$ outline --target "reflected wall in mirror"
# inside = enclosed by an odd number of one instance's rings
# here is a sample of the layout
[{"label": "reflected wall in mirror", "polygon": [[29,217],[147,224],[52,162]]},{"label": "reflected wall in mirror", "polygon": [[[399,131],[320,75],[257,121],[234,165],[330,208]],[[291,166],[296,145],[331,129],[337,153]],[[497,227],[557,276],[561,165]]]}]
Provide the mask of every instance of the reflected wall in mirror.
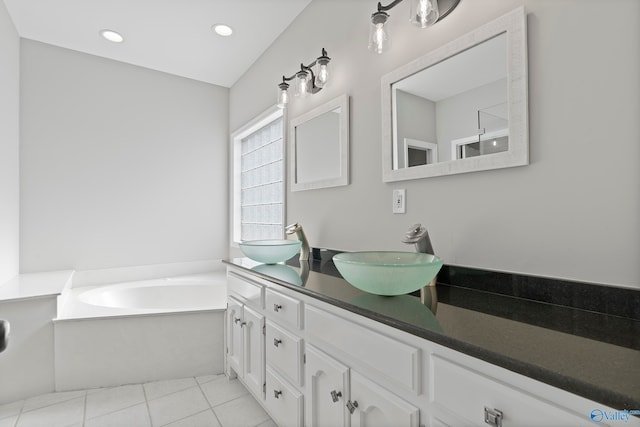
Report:
[{"label": "reflected wall in mirror", "polygon": [[342,95],[302,115],[291,120],[289,126],[289,136],[291,167],[290,171],[292,191],[297,191],[348,185],[349,119],[349,104],[347,95]]},{"label": "reflected wall in mirror", "polygon": [[528,164],[528,135],[526,13],[521,7],[434,51],[384,76],[382,80],[382,100],[383,178],[385,182],[436,176],[524,165]]}]

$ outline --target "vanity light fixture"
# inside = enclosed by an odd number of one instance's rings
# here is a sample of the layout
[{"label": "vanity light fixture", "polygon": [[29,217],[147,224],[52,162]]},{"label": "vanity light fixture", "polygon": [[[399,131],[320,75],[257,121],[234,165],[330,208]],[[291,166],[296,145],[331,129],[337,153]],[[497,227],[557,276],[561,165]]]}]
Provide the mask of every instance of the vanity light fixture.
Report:
[{"label": "vanity light fixture", "polygon": [[[457,6],[460,0],[411,0],[410,17],[410,22],[421,28],[429,27],[445,17]],[[369,35],[368,48],[376,53],[380,54],[389,48],[390,38],[385,26],[389,16],[388,11],[404,0],[395,0],[385,6],[378,2],[377,7],[377,11],[371,15],[371,23]]]},{"label": "vanity light fixture", "polygon": [[282,76],[282,81],[278,86],[278,93],[277,106],[284,109],[289,100],[288,90],[290,86],[288,82],[295,80],[292,84],[294,85],[294,96],[302,98],[306,97],[309,93],[314,94],[321,90],[325,85],[329,77],[328,64],[331,59],[327,55],[326,51],[323,47],[321,55],[314,61],[308,65],[300,64],[300,70],[289,77]]}]

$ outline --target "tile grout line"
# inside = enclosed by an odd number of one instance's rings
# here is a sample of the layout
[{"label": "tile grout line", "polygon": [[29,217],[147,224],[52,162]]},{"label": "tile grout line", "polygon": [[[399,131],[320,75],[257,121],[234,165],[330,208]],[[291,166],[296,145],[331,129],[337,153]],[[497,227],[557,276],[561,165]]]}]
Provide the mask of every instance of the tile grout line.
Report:
[{"label": "tile grout line", "polygon": [[[202,384],[200,384],[196,379],[196,382],[200,391],[204,397],[214,417],[220,426],[223,427],[222,423],[218,417],[214,409],[206,394],[202,388]],[[214,380],[206,382],[211,382]]]},{"label": "tile grout line", "polygon": [[149,405],[149,401],[144,384],[141,384],[141,385],[143,392],[145,402],[144,402],[147,409],[147,414],[150,426],[153,427],[153,422],[151,417],[151,413]]},{"label": "tile grout line", "polygon": [[86,420],[87,408],[88,394],[88,390],[85,389],[84,398],[83,416],[82,419],[82,426],[85,427],[87,419]]}]

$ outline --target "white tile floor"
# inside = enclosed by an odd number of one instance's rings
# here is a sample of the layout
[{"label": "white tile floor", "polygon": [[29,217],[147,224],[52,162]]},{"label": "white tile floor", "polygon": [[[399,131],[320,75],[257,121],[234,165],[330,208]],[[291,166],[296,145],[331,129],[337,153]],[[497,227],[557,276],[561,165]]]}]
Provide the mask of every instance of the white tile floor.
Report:
[{"label": "white tile floor", "polygon": [[0,406],[0,427],[162,427],[278,427],[238,380],[230,380],[223,375],[210,376],[162,381],[116,387],[47,394]]}]

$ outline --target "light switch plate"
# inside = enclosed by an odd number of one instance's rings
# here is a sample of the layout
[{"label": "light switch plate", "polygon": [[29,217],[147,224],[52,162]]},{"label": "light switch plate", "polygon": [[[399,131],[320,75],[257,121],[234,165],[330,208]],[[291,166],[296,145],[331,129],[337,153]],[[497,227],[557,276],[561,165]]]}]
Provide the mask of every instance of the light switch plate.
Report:
[{"label": "light switch plate", "polygon": [[393,189],[393,203],[392,212],[395,214],[402,214],[406,213],[406,193],[405,189]]}]

